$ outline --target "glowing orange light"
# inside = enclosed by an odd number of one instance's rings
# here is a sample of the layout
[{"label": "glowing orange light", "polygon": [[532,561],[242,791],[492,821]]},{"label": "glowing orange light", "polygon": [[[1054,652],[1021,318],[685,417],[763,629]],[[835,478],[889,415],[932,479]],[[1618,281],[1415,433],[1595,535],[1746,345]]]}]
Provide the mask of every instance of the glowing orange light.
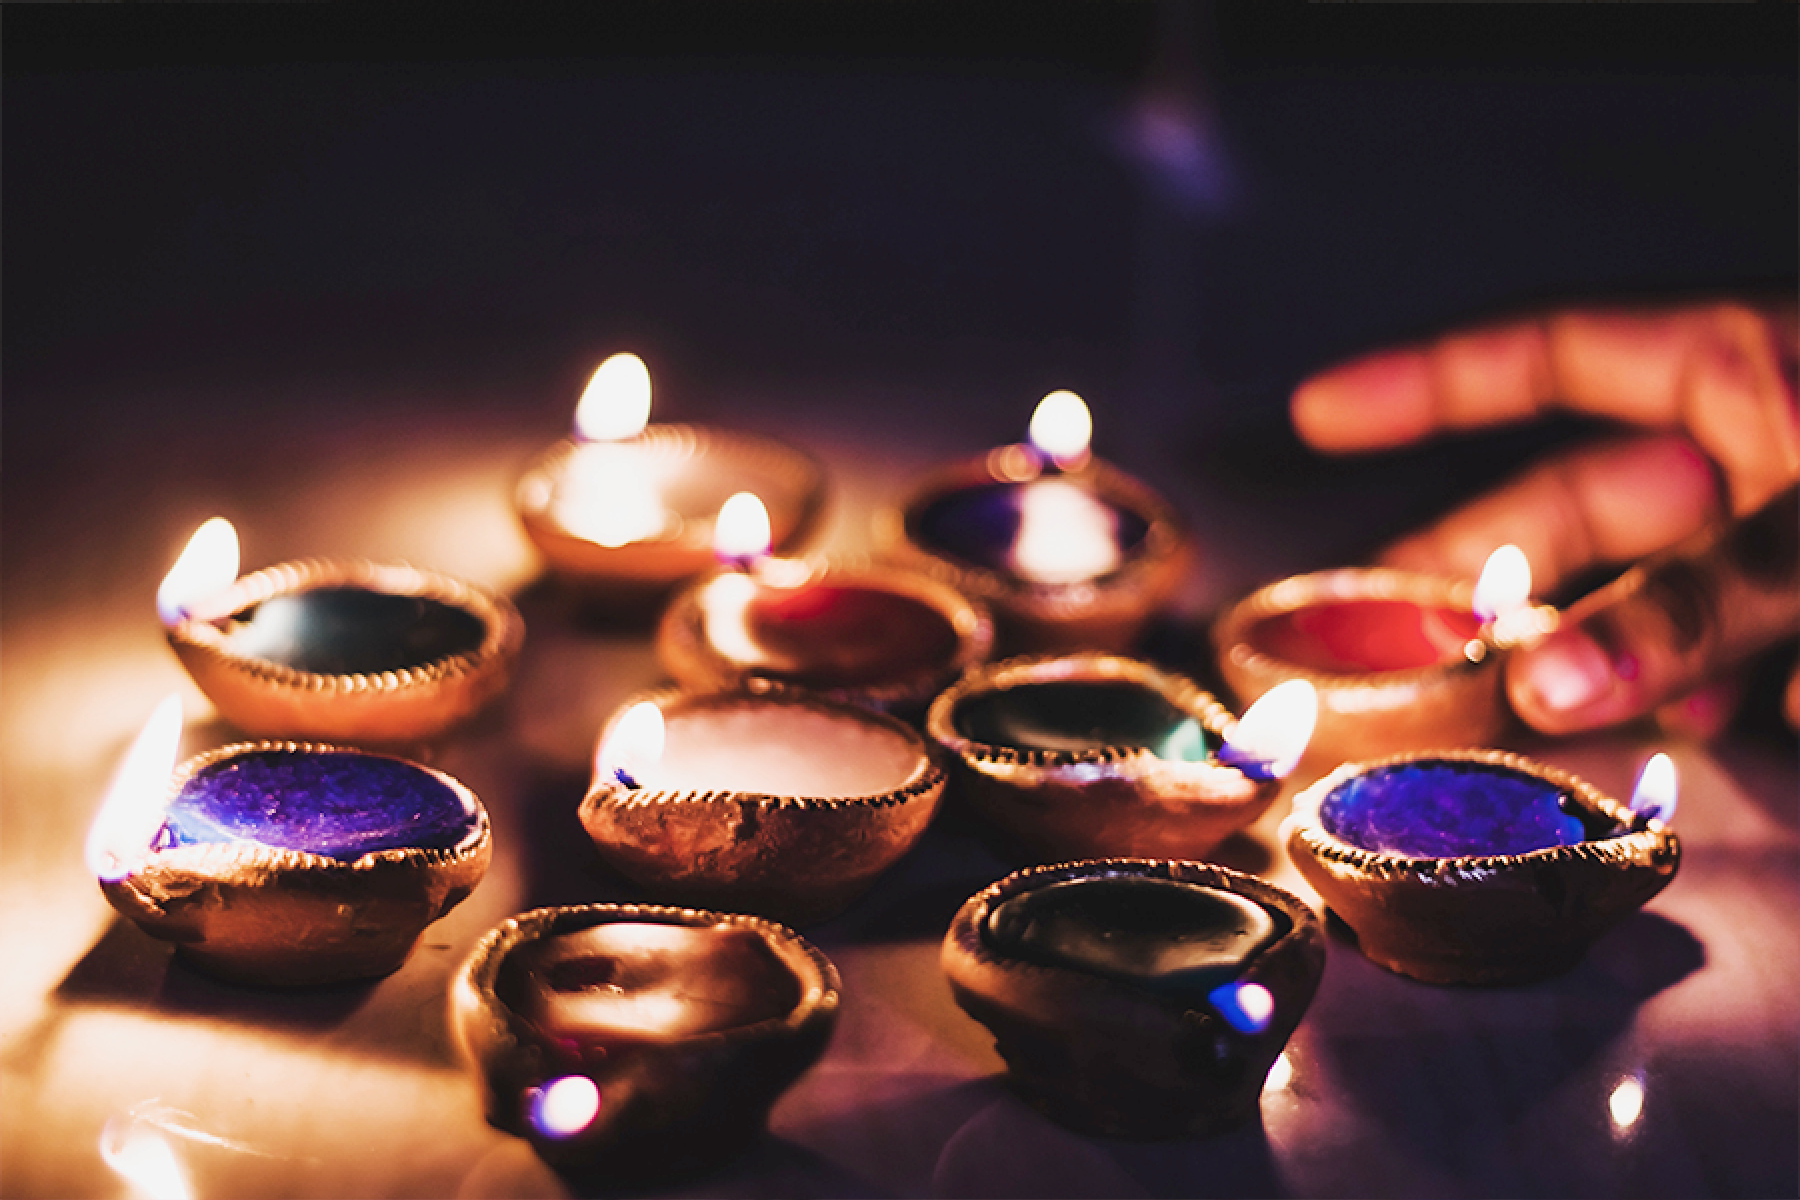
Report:
[{"label": "glowing orange light", "polygon": [[1475,586],[1473,608],[1475,613],[1482,621],[1503,621],[1529,604],[1532,585],[1532,574],[1529,562],[1517,545],[1508,544],[1497,548],[1488,558]]},{"label": "glowing orange light", "polygon": [[88,866],[100,880],[111,881],[124,878],[141,866],[163,821],[165,792],[179,749],[184,724],[180,694],[171,694],[158,704],[130,748],[89,831],[85,852]]},{"label": "glowing orange light", "polygon": [[1022,576],[1043,583],[1075,583],[1096,578],[1117,568],[1122,558],[1116,538],[1117,518],[1114,512],[1084,489],[1063,479],[1045,478],[1024,485],[1019,489],[1020,523],[1012,548],[1013,567]]},{"label": "glowing orange light", "polygon": [[615,441],[636,436],[647,426],[651,404],[651,381],[647,367],[637,355],[626,351],[609,357],[593,373],[577,406],[574,432],[578,439],[597,442]]},{"label": "glowing orange light", "polygon": [[643,700],[624,713],[603,742],[596,756],[597,772],[602,779],[616,780],[630,787],[638,787],[644,772],[655,767],[663,756],[666,738],[665,721],[660,708],[653,702]]},{"label": "glowing orange light", "polygon": [[180,1161],[168,1141],[158,1133],[135,1123],[112,1121],[102,1132],[99,1145],[102,1160],[130,1184],[136,1194],[150,1200],[190,1200],[194,1193]]},{"label": "glowing orange light", "polygon": [[551,1081],[537,1091],[531,1110],[532,1122],[543,1135],[553,1138],[566,1138],[580,1132],[591,1124],[601,1109],[601,1096],[598,1086],[588,1076],[568,1075]]},{"label": "glowing orange light", "polygon": [[1092,419],[1086,403],[1079,395],[1066,389],[1048,393],[1036,406],[1029,427],[1029,440],[1042,453],[1065,466],[1076,464],[1086,458],[1092,434]]},{"label": "glowing orange light", "polygon": [[1304,679],[1293,679],[1277,684],[1250,706],[1227,737],[1219,758],[1263,778],[1281,778],[1291,773],[1303,755],[1316,726],[1318,711],[1317,693],[1313,684]]},{"label": "glowing orange light", "polygon": [[739,492],[727,499],[720,509],[715,526],[713,544],[717,557],[729,561],[744,561],[767,555],[771,544],[771,527],[768,512],[760,498],[750,492]]},{"label": "glowing orange light", "polygon": [[1635,1125],[1641,1115],[1645,1098],[1645,1090],[1642,1082],[1634,1076],[1628,1076],[1619,1082],[1609,1096],[1608,1102],[1609,1114],[1616,1129],[1623,1131]]},{"label": "glowing orange light", "polygon": [[227,614],[206,612],[206,602],[229,587],[237,579],[240,557],[238,538],[231,523],[222,517],[214,517],[203,523],[192,536],[159,587],[157,594],[157,612],[165,625],[172,626],[189,616],[204,619]]}]

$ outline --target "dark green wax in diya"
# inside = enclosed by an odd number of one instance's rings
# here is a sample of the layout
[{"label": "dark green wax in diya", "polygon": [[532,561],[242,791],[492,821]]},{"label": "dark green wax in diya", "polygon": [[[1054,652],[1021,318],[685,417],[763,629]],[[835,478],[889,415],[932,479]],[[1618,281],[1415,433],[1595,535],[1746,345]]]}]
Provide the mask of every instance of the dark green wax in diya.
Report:
[{"label": "dark green wax in diya", "polygon": [[235,614],[226,628],[226,646],[237,655],[270,661],[299,671],[325,675],[374,674],[423,667],[453,656],[478,651],[487,636],[484,624],[473,612],[435,599],[381,592],[354,586],[335,586],[275,597]]},{"label": "dark green wax in diya", "polygon": [[1256,955],[1287,931],[1287,918],[1238,893],[1179,880],[1139,876],[1119,876],[1061,881],[1017,894],[996,905],[988,916],[982,937],[994,951],[1040,965],[1082,971],[1181,996],[1202,996],[1238,978]]},{"label": "dark green wax in diya", "polygon": [[1081,751],[1104,747],[1142,747],[1169,761],[1203,762],[1211,749],[1204,729],[1196,719],[1156,691],[1126,680],[1054,680],[1032,683],[971,696],[957,706],[954,720],[959,733],[973,741],[1028,751]]}]

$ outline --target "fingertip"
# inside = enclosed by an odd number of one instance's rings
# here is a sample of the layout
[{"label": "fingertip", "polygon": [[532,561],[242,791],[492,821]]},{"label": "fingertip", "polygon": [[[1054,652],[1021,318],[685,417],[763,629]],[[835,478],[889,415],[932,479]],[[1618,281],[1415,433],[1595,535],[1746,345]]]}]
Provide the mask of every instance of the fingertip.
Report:
[{"label": "fingertip", "polygon": [[1290,417],[1301,439],[1319,450],[1348,451],[1402,445],[1419,439],[1431,432],[1433,404],[1429,364],[1424,354],[1416,349],[1377,353],[1313,376],[1297,387],[1290,401]]},{"label": "fingertip", "polygon": [[1601,727],[1629,715],[1618,711],[1619,678],[1614,662],[1596,640],[1578,627],[1564,626],[1535,647],[1517,652],[1508,664],[1506,681],[1508,697],[1517,715],[1529,725],[1547,734],[1563,734]]}]

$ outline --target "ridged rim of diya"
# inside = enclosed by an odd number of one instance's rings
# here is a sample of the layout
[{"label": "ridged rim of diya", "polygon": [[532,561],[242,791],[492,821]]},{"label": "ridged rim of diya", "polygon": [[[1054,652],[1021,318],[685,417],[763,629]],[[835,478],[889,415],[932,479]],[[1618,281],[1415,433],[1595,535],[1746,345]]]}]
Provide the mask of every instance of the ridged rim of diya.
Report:
[{"label": "ridged rim of diya", "polygon": [[[841,1007],[841,978],[831,959],[791,928],[758,916],[668,905],[605,903],[537,908],[508,918],[482,936],[453,977],[449,991],[451,1026],[466,1060],[482,1073],[488,1121],[531,1140],[542,1155],[566,1165],[615,1154],[628,1159],[661,1156],[671,1141],[687,1155],[709,1158],[762,1128],[771,1103],[824,1051]],[[648,1062],[651,1076],[663,1084],[686,1063],[711,1077],[738,1073],[737,1086],[686,1087],[644,1103],[651,1128],[597,1126],[592,1137],[576,1136],[560,1141],[536,1135],[525,1106],[529,1090],[562,1074],[595,1072],[555,1039],[544,1034],[497,995],[496,980],[508,954],[533,941],[617,922],[672,924],[694,927],[725,925],[754,932],[797,980],[801,998],[785,1016],[633,1046],[603,1060],[605,1074]],[[697,1143],[686,1125],[729,1121],[731,1137],[709,1128]],[[657,1162],[637,1162],[654,1173]]]},{"label": "ridged rim of diya", "polygon": [[241,577],[219,595],[226,619],[271,599],[337,587],[359,588],[380,594],[427,599],[458,608],[476,618],[485,630],[480,646],[420,665],[379,672],[328,674],[307,671],[234,651],[215,621],[187,616],[166,630],[168,639],[196,682],[227,718],[251,734],[316,738],[332,741],[403,742],[431,737],[476,712],[505,687],[508,668],[523,643],[524,623],[508,599],[456,578],[405,564],[384,564],[362,559],[309,558],[278,564]]},{"label": "ridged rim of diya", "polygon": [[[700,693],[673,686],[639,692],[620,706],[601,731],[602,744],[624,714],[646,700],[666,712],[685,706],[722,706],[772,703],[793,706],[880,728],[906,743],[917,755],[912,772],[901,785],[875,794],[794,797],[750,791],[630,788],[616,780],[595,778],[577,810],[581,823],[608,864],[641,885],[679,901],[756,913],[793,924],[806,924],[840,912],[921,838],[937,806],[947,779],[918,730],[887,714],[754,677],[731,689]],[[683,828],[677,846],[668,837],[671,825]]]},{"label": "ridged rim of diya", "polygon": [[[685,527],[674,535],[660,535],[609,547],[571,530],[554,516],[554,499],[570,458],[588,444],[565,438],[529,461],[514,487],[514,505],[525,531],[556,573],[576,582],[659,588],[670,586],[710,567],[715,561],[709,520],[704,531]],[[785,552],[804,544],[816,528],[829,495],[829,477],[823,462],[804,449],[765,435],[699,424],[658,422],[618,445],[641,445],[653,453],[694,460],[718,453],[787,481],[781,495],[758,493],[770,516],[773,552]],[[680,552],[680,561],[670,561],[670,554]]]},{"label": "ridged rim of diya", "polygon": [[[1295,796],[1282,836],[1297,869],[1356,934],[1363,953],[1384,967],[1427,982],[1495,985],[1532,982],[1570,969],[1592,941],[1670,883],[1680,863],[1680,839],[1660,821],[1648,821],[1576,774],[1507,750],[1462,748],[1401,753],[1340,766]],[[1513,854],[1424,857],[1364,849],[1325,831],[1319,808],[1334,789],[1361,774],[1431,761],[1505,769],[1533,777],[1566,794],[1589,813],[1625,831],[1616,835]]]},{"label": "ridged rim of diya", "polygon": [[482,880],[492,856],[492,833],[486,809],[470,788],[446,773],[406,759],[349,746],[310,742],[262,740],[230,744],[188,758],[169,778],[164,804],[171,803],[195,775],[218,762],[253,753],[348,754],[399,762],[434,778],[475,810],[476,828],[454,848],[400,847],[370,851],[348,861],[295,849],[282,849],[249,842],[208,842],[150,851],[143,865],[121,879],[100,881],[110,904],[154,937],[174,942],[178,955],[211,974],[234,981],[277,986],[299,986],[381,976],[399,968],[426,927],[446,914]]},{"label": "ridged rim of diya", "polygon": [[[1020,479],[996,466],[1008,452],[1036,455],[1028,446],[1005,446],[978,457],[936,469],[920,478],[899,505],[877,511],[875,537],[882,549],[907,565],[934,575],[961,592],[988,602],[1000,613],[1028,627],[1080,623],[1073,642],[1036,627],[1010,631],[1026,648],[1080,644],[1118,648],[1131,638],[1152,609],[1166,600],[1179,584],[1191,553],[1190,537],[1177,511],[1149,486],[1096,457],[1072,471],[1049,470]],[[916,526],[922,511],[934,501],[953,492],[988,484],[1027,483],[1037,478],[1063,478],[1090,486],[1098,496],[1145,519],[1147,527],[1142,543],[1125,553],[1119,566],[1102,576],[1073,582],[1038,582],[954,556],[921,542]]]},{"label": "ridged rim of diya", "polygon": [[1022,656],[972,670],[931,704],[925,731],[959,765],[959,784],[975,807],[1027,849],[1047,859],[1117,855],[1199,858],[1262,815],[1281,793],[1281,779],[1254,780],[1234,768],[1211,761],[1170,763],[1145,746],[1101,745],[1079,749],[1024,748],[976,741],[957,728],[957,708],[969,699],[1042,683],[1121,682],[1142,686],[1195,720],[1215,742],[1222,743],[1238,722],[1227,707],[1188,678],[1136,659],[1094,650],[1064,655]]},{"label": "ridged rim of diya", "polygon": [[[1213,864],[1177,859],[1113,857],[1025,867],[973,894],[955,913],[941,946],[941,963],[960,1007],[994,1034],[1014,1084],[1031,1104],[1059,1123],[1093,1135],[1142,1140],[1209,1135],[1242,1123],[1255,1114],[1266,1073],[1309,1007],[1323,974],[1327,946],[1321,920],[1301,898],[1259,878]],[[1167,879],[1238,894],[1287,919],[1288,929],[1256,952],[1233,982],[1262,984],[1276,1001],[1270,1024],[1259,1033],[1223,1032],[1221,1021],[1176,997],[1076,967],[1051,966],[1000,953],[982,934],[995,907],[1025,892],[1066,881],[1113,878]],[[1071,1062],[1047,1061],[1038,1072],[1019,1062],[1035,1040],[1051,1047],[1106,1035],[1125,1043],[1109,1055],[1075,1054]],[[1247,1068],[1235,1082],[1205,1078],[1207,1061],[1220,1035],[1254,1050],[1259,1069]],[[1166,1085],[1139,1094],[1139,1072]],[[1191,1076],[1185,1086],[1167,1087],[1169,1069]],[[1013,1054],[1006,1054],[1007,1037],[992,1022],[1011,1023]],[[996,988],[1010,989],[1011,996],[990,994]]]},{"label": "ridged rim of diya", "polygon": [[812,570],[799,585],[836,583],[851,585],[864,582],[919,600],[946,620],[957,640],[957,650],[948,661],[920,668],[887,682],[854,686],[826,687],[764,674],[757,664],[741,663],[720,652],[705,636],[702,592],[716,575],[710,575],[681,590],[665,610],[655,639],[659,658],[680,686],[694,690],[726,690],[752,679],[765,679],[788,686],[800,686],[831,699],[888,709],[925,704],[970,667],[985,662],[993,647],[995,625],[986,607],[937,578],[912,569],[877,562],[865,556],[830,556],[811,563]]}]

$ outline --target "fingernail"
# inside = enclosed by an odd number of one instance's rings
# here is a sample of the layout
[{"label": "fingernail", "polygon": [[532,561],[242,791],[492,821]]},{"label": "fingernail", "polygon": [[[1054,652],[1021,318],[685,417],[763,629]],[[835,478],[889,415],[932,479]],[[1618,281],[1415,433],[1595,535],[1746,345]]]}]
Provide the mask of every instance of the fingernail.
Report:
[{"label": "fingernail", "polygon": [[1565,628],[1554,633],[1540,645],[1526,654],[1519,665],[1525,685],[1548,711],[1566,713],[1586,707],[1606,696],[1613,684],[1614,666],[1610,658],[1595,640],[1579,629]]}]

